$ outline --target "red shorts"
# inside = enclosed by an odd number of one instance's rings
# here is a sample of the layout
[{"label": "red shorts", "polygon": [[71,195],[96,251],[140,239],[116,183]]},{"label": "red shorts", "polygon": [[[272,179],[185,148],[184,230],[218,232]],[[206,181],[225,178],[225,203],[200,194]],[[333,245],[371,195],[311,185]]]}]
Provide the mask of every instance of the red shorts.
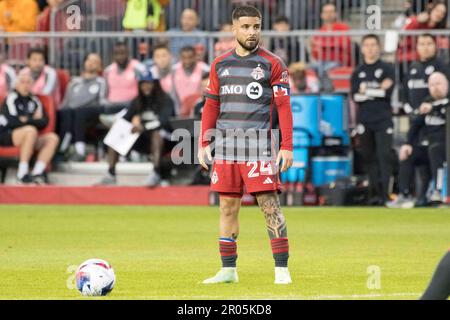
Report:
[{"label": "red shorts", "polygon": [[224,194],[225,193],[231,196],[242,196],[244,192],[244,185],[248,193],[254,193],[272,191],[280,191],[281,187],[278,174],[275,171],[275,161],[257,161],[241,162],[221,160],[215,160],[213,164],[211,176],[211,190]]}]

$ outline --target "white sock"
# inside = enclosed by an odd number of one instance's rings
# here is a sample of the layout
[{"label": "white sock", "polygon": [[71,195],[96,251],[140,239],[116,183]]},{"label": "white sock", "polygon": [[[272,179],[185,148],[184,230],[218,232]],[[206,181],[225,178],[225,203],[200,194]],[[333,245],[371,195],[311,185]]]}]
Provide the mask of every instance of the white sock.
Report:
[{"label": "white sock", "polygon": [[18,170],[17,175],[18,179],[22,179],[27,173],[28,175],[29,169],[29,164],[26,162],[20,162],[18,166]]},{"label": "white sock", "polygon": [[77,154],[84,156],[86,153],[86,144],[83,142],[76,142],[75,145],[75,149]]},{"label": "white sock", "polygon": [[42,161],[37,161],[33,169],[32,174],[33,176],[37,175],[41,175],[44,171],[46,167],[46,163]]}]

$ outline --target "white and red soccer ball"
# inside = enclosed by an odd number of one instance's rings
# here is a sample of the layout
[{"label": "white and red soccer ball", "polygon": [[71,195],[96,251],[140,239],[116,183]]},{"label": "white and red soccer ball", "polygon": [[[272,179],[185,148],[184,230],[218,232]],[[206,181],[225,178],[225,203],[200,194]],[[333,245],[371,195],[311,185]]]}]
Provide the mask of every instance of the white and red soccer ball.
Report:
[{"label": "white and red soccer ball", "polygon": [[115,274],[113,269],[109,263],[103,260],[99,259],[89,259],[81,264],[78,268],[76,274],[76,284],[78,289],[82,295],[87,296],[104,296],[111,292],[114,287],[115,281]]}]

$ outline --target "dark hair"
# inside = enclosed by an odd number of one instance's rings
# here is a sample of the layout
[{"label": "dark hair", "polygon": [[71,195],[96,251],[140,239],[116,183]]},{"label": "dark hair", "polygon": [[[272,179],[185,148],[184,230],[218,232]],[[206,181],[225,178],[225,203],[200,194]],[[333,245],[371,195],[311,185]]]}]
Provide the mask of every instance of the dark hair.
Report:
[{"label": "dark hair", "polygon": [[288,24],[290,23],[289,19],[285,16],[279,16],[274,20],[274,24],[284,23]]},{"label": "dark hair", "polygon": [[[448,16],[448,9],[446,3],[441,1],[437,1],[433,3],[432,4],[430,8],[429,7],[428,13],[431,14],[431,11],[435,9],[438,5],[444,5],[447,14]],[[447,18],[445,15],[444,18],[433,28],[436,29],[445,29],[447,24]]]},{"label": "dark hair", "polygon": [[27,54],[27,58],[30,59],[33,54],[41,54],[45,61],[46,55],[45,50],[43,48],[39,47],[34,47],[29,50]]},{"label": "dark hair", "polygon": [[262,17],[261,13],[256,7],[252,6],[241,6],[234,9],[232,15],[232,20],[237,20],[242,17],[257,17],[261,19]]},{"label": "dark hair", "polygon": [[196,52],[196,51],[194,47],[192,46],[185,46],[181,48],[179,53],[182,54],[180,53],[187,52],[192,52],[194,55]]},{"label": "dark hair", "polygon": [[123,46],[124,47],[128,49],[128,47],[126,43],[127,42],[120,40],[122,41],[118,41],[114,44],[114,48],[121,47]]},{"label": "dark hair", "polygon": [[375,34],[367,34],[362,37],[361,43],[362,43],[367,40],[370,39],[374,39],[377,43],[378,45],[382,45],[381,44],[379,37]]},{"label": "dark hair", "polygon": [[[167,94],[164,92],[158,79],[153,79],[153,87],[152,91],[150,95],[150,100],[154,107],[154,110],[159,114],[161,110],[166,102]],[[138,95],[133,102],[136,106],[139,112],[144,109],[144,105],[148,100],[143,94],[141,88],[141,83],[139,83],[138,88]]]},{"label": "dark hair", "polygon": [[422,38],[428,38],[432,39],[432,40],[436,45],[436,37],[429,33],[423,33],[425,34],[420,34],[417,38],[417,39]]}]

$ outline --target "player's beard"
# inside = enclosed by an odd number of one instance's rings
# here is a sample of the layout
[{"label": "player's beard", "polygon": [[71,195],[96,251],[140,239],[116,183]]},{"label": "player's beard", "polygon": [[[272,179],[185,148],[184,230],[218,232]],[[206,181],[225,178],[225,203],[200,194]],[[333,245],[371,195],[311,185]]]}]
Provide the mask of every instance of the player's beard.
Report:
[{"label": "player's beard", "polygon": [[245,49],[245,50],[252,51],[258,46],[259,42],[259,41],[257,38],[254,42],[255,44],[251,46],[246,44],[246,42],[247,40],[243,42],[238,39],[237,40],[237,41],[241,47]]}]

